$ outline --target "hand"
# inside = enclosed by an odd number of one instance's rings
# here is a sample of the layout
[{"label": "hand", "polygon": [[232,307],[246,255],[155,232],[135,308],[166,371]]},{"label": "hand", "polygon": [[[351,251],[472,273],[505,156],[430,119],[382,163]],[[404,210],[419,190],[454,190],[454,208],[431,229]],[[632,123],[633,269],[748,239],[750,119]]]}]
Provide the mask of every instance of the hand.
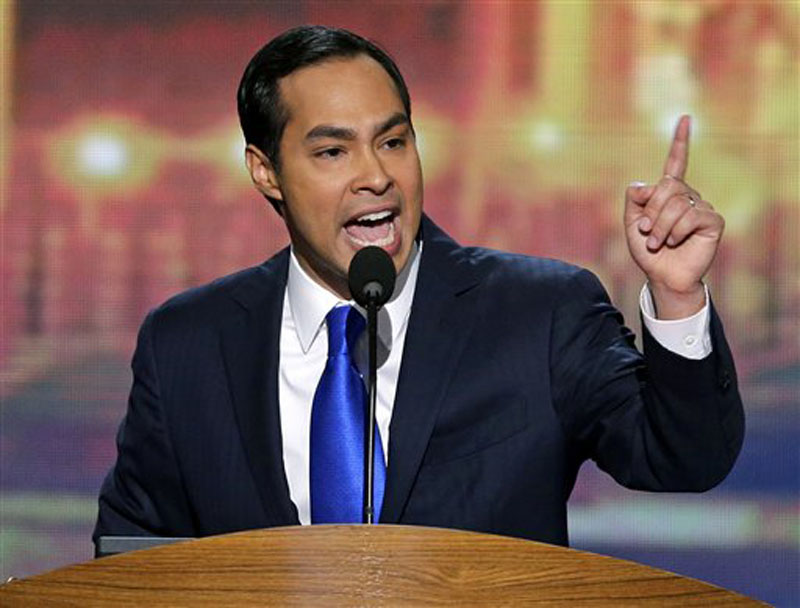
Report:
[{"label": "hand", "polygon": [[624,221],[628,247],[634,260],[647,276],[659,319],[686,318],[701,309],[705,301],[704,288],[701,281],[714,259],[724,228],[724,220],[702,196],[684,181],[688,160],[690,117],[684,114],[678,123],[660,181],[656,184],[633,183],[626,190]]}]

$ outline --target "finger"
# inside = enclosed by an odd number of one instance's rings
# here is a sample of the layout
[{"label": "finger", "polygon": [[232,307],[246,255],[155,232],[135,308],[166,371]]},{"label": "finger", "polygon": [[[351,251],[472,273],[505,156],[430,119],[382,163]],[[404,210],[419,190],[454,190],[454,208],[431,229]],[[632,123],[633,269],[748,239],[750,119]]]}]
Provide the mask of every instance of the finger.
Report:
[{"label": "finger", "polygon": [[626,190],[626,201],[632,202],[640,206],[644,206],[652,196],[657,188],[657,184],[650,184],[640,181],[630,183]]},{"label": "finger", "polygon": [[687,195],[694,201],[694,205],[697,209],[705,211],[714,211],[713,205],[708,201],[702,199],[698,197],[691,195]]},{"label": "finger", "polygon": [[643,210],[644,217],[640,220],[639,229],[645,232],[649,231],[654,224],[665,205],[675,196],[688,196],[697,201],[701,200],[702,196],[696,191],[680,180],[664,177],[658,184]]},{"label": "finger", "polygon": [[684,178],[688,164],[688,152],[690,129],[690,117],[683,114],[676,128],[672,142],[663,170],[664,175],[670,176],[682,180]]},{"label": "finger", "polygon": [[693,205],[690,204],[688,195],[683,194],[679,194],[671,197],[663,207],[658,215],[653,222],[646,244],[649,249],[655,250],[662,246],[668,239],[675,225],[688,213],[695,213],[696,211]]},{"label": "finger", "polygon": [[713,211],[709,203],[705,201],[698,201],[697,206],[686,212],[674,225],[666,240],[667,245],[671,247],[678,246],[694,233],[703,230],[711,229],[720,233],[724,227],[724,220],[721,215]]},{"label": "finger", "polygon": [[665,188],[672,188],[678,190],[682,190],[690,192],[694,195],[700,196],[698,192],[683,180],[670,175],[664,174],[659,182],[659,185]]},{"label": "finger", "polygon": [[623,217],[623,221],[626,228],[637,225],[643,215],[648,202],[658,186],[654,184],[650,185],[640,182],[633,182],[626,190]]}]

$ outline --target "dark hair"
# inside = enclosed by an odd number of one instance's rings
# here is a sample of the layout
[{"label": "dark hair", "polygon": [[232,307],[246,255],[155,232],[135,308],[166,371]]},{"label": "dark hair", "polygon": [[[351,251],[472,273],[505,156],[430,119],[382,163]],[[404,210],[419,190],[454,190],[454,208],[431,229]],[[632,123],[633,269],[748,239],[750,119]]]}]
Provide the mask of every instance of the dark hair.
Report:
[{"label": "dark hair", "polygon": [[298,69],[336,58],[349,58],[363,54],[377,61],[388,73],[396,87],[409,121],[411,117],[410,97],[402,75],[391,57],[374,43],[347,30],[322,26],[301,26],[287,31],[274,38],[256,53],[246,68],[239,86],[237,97],[239,118],[246,142],[259,148],[268,158],[276,170],[279,170],[279,150],[281,137],[289,118],[288,110],[281,100],[279,88],[279,81]]}]

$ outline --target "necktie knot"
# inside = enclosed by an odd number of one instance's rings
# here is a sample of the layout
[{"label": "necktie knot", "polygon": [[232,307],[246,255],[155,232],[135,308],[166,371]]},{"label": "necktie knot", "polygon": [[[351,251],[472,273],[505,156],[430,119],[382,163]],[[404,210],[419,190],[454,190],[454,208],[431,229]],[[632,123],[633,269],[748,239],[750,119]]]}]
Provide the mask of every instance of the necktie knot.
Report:
[{"label": "necktie knot", "polygon": [[353,306],[338,306],[330,310],[326,318],[328,333],[328,357],[339,355],[352,356],[356,344],[366,325],[365,319]]}]

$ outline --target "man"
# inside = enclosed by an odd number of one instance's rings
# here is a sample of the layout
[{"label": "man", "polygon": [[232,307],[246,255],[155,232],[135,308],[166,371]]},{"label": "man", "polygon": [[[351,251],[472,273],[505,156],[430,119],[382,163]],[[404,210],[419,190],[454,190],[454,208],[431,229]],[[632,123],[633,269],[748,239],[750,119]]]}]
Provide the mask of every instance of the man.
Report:
[{"label": "man", "polygon": [[[379,465],[386,466],[379,521],[473,529],[567,545],[566,504],[582,462],[589,457],[626,487],[662,491],[703,491],[723,480],[738,454],[743,434],[743,416],[730,353],[701,279],[711,264],[723,229],[723,219],[683,180],[687,165],[689,121],[681,119],[659,183],[631,185],[626,192],[624,222],[630,251],[649,282],[643,296],[645,358],[640,355],[598,281],[588,272],[562,263],[457,245],[422,214],[422,178],[407,90],[397,67],[379,48],[347,31],[308,26],[286,32],[266,45],[250,62],[239,89],[239,114],[247,142],[246,163],[256,188],[267,197],[286,223],[292,246],[261,265],[175,297],[146,317],[133,361],[134,381],[128,411],[118,437],[119,457],[103,486],[95,535],[201,536],[251,528],[329,521],[317,515],[325,488],[320,489],[315,427],[334,310],[350,300],[346,271],[355,252],[368,244],[380,246],[390,255],[399,274],[395,293],[380,317],[381,364],[378,377]],[[363,351],[354,343],[352,355],[363,371]]]}]

